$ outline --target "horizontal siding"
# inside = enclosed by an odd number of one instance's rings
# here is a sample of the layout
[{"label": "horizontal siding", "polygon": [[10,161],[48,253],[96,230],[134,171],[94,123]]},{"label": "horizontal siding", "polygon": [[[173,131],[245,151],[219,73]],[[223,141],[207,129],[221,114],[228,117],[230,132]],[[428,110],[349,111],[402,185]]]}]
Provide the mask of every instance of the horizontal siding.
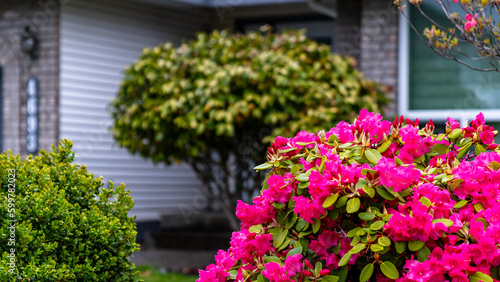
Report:
[{"label": "horizontal siding", "polygon": [[111,121],[106,107],[116,94],[125,67],[137,59],[144,47],[151,47],[168,40],[177,44],[184,38],[192,37],[195,32],[202,27],[206,19],[200,10],[175,10],[171,8],[159,8],[138,3],[134,5],[124,1],[82,1],[75,0],[63,6],[61,20],[60,41],[61,45],[60,80],[60,138],[66,138],[73,141],[76,154],[76,162],[85,165],[90,172],[97,176],[103,176],[105,184],[110,180],[116,183],[125,183],[135,201],[135,206],[130,215],[136,215],[138,221],[158,220],[163,213],[179,213],[181,208],[193,205],[195,197],[199,197],[201,185],[190,168],[186,164],[168,166],[155,165],[151,162],[130,154],[125,150],[117,147],[108,131]]}]

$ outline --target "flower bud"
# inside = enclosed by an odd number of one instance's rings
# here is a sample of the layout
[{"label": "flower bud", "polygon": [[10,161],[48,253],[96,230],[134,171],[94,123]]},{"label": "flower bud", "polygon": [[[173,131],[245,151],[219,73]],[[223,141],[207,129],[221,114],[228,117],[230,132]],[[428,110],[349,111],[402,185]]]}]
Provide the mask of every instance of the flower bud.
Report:
[{"label": "flower bud", "polygon": [[313,275],[312,272],[311,272],[307,270],[302,270],[301,274],[304,276],[312,276]]},{"label": "flower bud", "polygon": [[327,269],[323,269],[318,273],[322,276],[325,276],[329,274],[330,272],[331,271]]}]

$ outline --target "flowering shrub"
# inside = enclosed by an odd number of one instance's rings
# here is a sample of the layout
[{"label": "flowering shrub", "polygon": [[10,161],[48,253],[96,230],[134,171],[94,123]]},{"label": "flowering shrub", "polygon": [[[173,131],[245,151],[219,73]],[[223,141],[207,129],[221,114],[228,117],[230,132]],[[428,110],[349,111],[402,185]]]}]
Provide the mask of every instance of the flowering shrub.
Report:
[{"label": "flowering shrub", "polygon": [[211,281],[274,281],[278,282],[299,281],[413,281],[498,281],[500,260],[500,208],[499,198],[500,172],[500,155],[494,140],[497,131],[484,123],[484,117],[480,113],[466,128],[450,117],[446,124],[446,133],[435,134],[432,120],[420,129],[419,122],[397,118],[392,124],[376,114],[362,110],[354,123],[341,122],[328,132],[321,131],[317,134],[302,131],[292,138],[277,137],[268,151],[267,162],[255,168],[259,170],[271,169],[264,182],[262,192],[251,205],[239,202],[236,213],[241,222],[241,231],[233,233],[229,250],[220,250],[215,257],[215,263],[200,271],[198,282]]},{"label": "flowering shrub", "polygon": [[255,184],[262,182],[263,176],[252,169],[264,160],[267,147],[263,142],[271,142],[274,136],[294,133],[304,129],[319,130],[330,124],[347,118],[352,119],[363,107],[375,112],[381,111],[388,102],[386,95],[377,83],[365,79],[357,69],[355,59],[332,54],[330,47],[307,38],[304,30],[273,33],[270,27],[263,26],[260,32],[250,32],[246,34],[231,34],[226,31],[214,31],[210,33],[198,33],[195,39],[176,47],[169,42],[150,49],[145,49],[139,59],[126,70],[123,82],[117,96],[110,105],[113,122],[111,131],[118,144],[133,153],[168,165],[181,161],[189,164],[203,184],[207,196],[216,208],[222,208],[234,230],[239,230],[239,222],[234,213],[236,201],[242,199],[248,201],[260,190]]}]

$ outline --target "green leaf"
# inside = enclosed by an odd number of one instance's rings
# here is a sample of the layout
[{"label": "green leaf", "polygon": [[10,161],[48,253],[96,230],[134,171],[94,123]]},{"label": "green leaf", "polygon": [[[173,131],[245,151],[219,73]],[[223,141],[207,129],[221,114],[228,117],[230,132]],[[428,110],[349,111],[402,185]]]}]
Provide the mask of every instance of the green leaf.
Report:
[{"label": "green leaf", "polygon": [[380,153],[383,153],[389,148],[392,143],[392,140],[389,140],[385,141],[378,149],[377,147],[377,151]]},{"label": "green leaf", "polygon": [[317,233],[319,231],[321,224],[321,220],[316,218],[315,217],[314,222],[312,225],[313,233]]},{"label": "green leaf", "polygon": [[318,273],[322,270],[323,266],[321,262],[316,262],[314,269],[315,272]]},{"label": "green leaf", "polygon": [[269,169],[273,167],[273,164],[272,164],[268,162],[264,163],[253,168],[258,171],[263,170]]},{"label": "green leaf", "polygon": [[467,200],[462,200],[458,202],[453,206],[453,208],[458,209],[459,209],[465,206],[468,202]]},{"label": "green leaf", "polygon": [[295,213],[296,212],[291,211],[286,218],[286,220],[285,229],[289,229],[293,227],[297,221],[298,217]]},{"label": "green leaf", "polygon": [[360,230],[363,230],[359,227],[355,227],[357,228],[354,228],[349,231],[348,231],[346,235],[351,238],[357,235],[356,233]]},{"label": "green leaf", "polygon": [[377,187],[376,190],[379,195],[383,198],[387,200],[391,201],[395,199],[395,196],[388,192],[385,188],[381,187]]},{"label": "green leaf", "polygon": [[408,249],[411,251],[417,251],[423,247],[425,243],[419,240],[408,241]]},{"label": "green leaf", "polygon": [[302,231],[306,230],[309,226],[309,223],[301,218],[299,218],[296,226],[296,231]]},{"label": "green leaf", "polygon": [[275,202],[273,202],[273,206],[277,209],[279,210],[283,209],[286,205],[285,203]]},{"label": "green leaf", "polygon": [[403,241],[397,241],[399,242],[395,242],[395,246],[396,250],[399,254],[401,254],[405,251],[407,247],[407,243],[406,241],[402,242]]},{"label": "green leaf", "polygon": [[374,269],[374,268],[373,264],[367,264],[362,270],[360,276],[360,282],[364,282],[368,281],[371,277],[373,273]]},{"label": "green leaf", "polygon": [[355,246],[361,239],[361,237],[359,236],[355,236],[352,240],[350,244],[351,246]]},{"label": "green leaf", "polygon": [[384,248],[378,244],[374,244],[370,246],[371,251],[375,252],[379,252],[383,250]]},{"label": "green leaf", "polygon": [[481,204],[483,203],[478,202],[477,203],[473,205],[476,212],[480,212],[480,211],[485,209],[483,205]]},{"label": "green leaf", "polygon": [[312,142],[296,142],[297,145],[302,146],[306,146],[311,144],[315,144],[317,142],[313,141],[310,141]]},{"label": "green leaf", "polygon": [[496,161],[492,161],[491,163],[490,161],[489,167],[496,171],[497,170],[500,168],[500,163]]},{"label": "green leaf", "polygon": [[296,164],[294,164],[291,169],[291,173],[292,175],[296,175],[299,171],[300,170],[300,166]]},{"label": "green leaf", "polygon": [[459,128],[454,129],[449,135],[448,133],[448,139],[455,139],[459,137],[463,134],[463,130]]},{"label": "green leaf", "polygon": [[423,197],[418,200],[428,208],[432,205],[432,203],[427,197]]},{"label": "green leaf", "polygon": [[361,178],[360,178],[356,184],[355,186],[356,190],[362,189],[364,185],[367,185],[367,181],[365,179]]},{"label": "green leaf", "polygon": [[261,233],[263,229],[263,226],[261,225],[253,225],[255,226],[251,226],[249,229],[249,232],[252,233]]},{"label": "green leaf", "polygon": [[265,262],[269,263],[270,262],[276,262],[280,264],[282,263],[281,259],[277,258],[279,257],[273,256],[268,256],[264,258]]},{"label": "green leaf", "polygon": [[473,275],[469,275],[469,281],[472,282],[478,282],[482,281],[487,282],[493,282],[493,279],[488,275],[484,273],[478,271]]},{"label": "green leaf", "polygon": [[361,172],[362,175],[367,175],[369,173],[373,175],[376,173],[376,170],[370,169],[362,169]]},{"label": "green leaf", "polygon": [[329,137],[327,142],[329,143],[333,143],[335,142],[340,143],[340,141],[336,135],[332,134]]},{"label": "green leaf", "polygon": [[291,239],[287,237],[282,245],[278,248],[277,247],[277,251],[281,251],[289,247],[290,245]]},{"label": "green leaf", "polygon": [[293,148],[288,148],[283,150],[279,150],[280,155],[281,154],[283,154],[293,151],[298,150],[298,148],[292,147]]},{"label": "green leaf", "polygon": [[332,193],[331,195],[326,198],[324,203],[323,203],[322,207],[326,209],[332,206],[337,200],[339,196],[339,193],[334,194]]},{"label": "green leaf", "polygon": [[358,216],[360,219],[367,221],[373,220],[375,218],[375,214],[374,213],[362,212],[364,213],[359,213]]},{"label": "green leaf", "polygon": [[462,159],[465,156],[472,145],[473,144],[469,142],[459,149],[457,156],[458,159]]},{"label": "green leaf", "polygon": [[230,278],[230,279],[235,280],[236,280],[236,277],[238,273],[238,270],[234,270],[234,269],[230,271],[229,270]]},{"label": "green leaf", "polygon": [[285,240],[288,236],[288,230],[280,230],[275,236],[273,239],[273,246],[276,248],[278,248],[283,244]]},{"label": "green leaf", "polygon": [[431,252],[426,246],[423,246],[417,253],[417,257],[419,262],[422,262],[428,259]]},{"label": "green leaf", "polygon": [[354,213],[358,211],[360,207],[361,203],[359,198],[352,198],[348,200],[346,208],[347,213]]},{"label": "green leaf", "polygon": [[306,173],[300,173],[302,174],[298,174],[295,178],[297,181],[302,182],[308,182],[309,180],[309,175]]},{"label": "green leaf", "polygon": [[324,276],[321,281],[324,282],[337,282],[339,281],[339,277],[338,276],[330,275],[326,275],[328,276]]},{"label": "green leaf", "polygon": [[348,263],[351,257],[351,253],[349,252],[345,254],[340,260],[338,264],[339,267],[344,266]]},{"label": "green leaf", "polygon": [[439,155],[443,155],[447,152],[448,146],[445,145],[440,143],[436,143],[431,149],[431,151],[435,151],[439,153]]},{"label": "green leaf", "polygon": [[446,225],[447,227],[451,227],[453,225],[453,221],[449,219],[441,218],[440,219],[436,219],[431,222],[434,223],[442,223]]},{"label": "green leaf", "polygon": [[363,228],[361,228],[357,230],[356,235],[357,236],[362,236],[366,235],[367,231]]},{"label": "green leaf", "polygon": [[475,149],[475,154],[478,155],[481,153],[487,152],[486,151],[486,149],[480,144],[476,144]]},{"label": "green leaf", "polygon": [[458,144],[457,143],[458,147],[462,147],[466,144],[472,141],[472,138],[470,137],[466,137],[468,138],[462,138]]},{"label": "green leaf", "polygon": [[287,253],[287,257],[292,256],[296,254],[301,254],[303,250],[303,247],[301,246],[297,247],[296,247],[291,250]]},{"label": "green leaf", "polygon": [[393,214],[387,214],[389,215],[385,215],[383,218],[384,221],[387,222],[392,218]]},{"label": "green leaf", "polygon": [[371,224],[369,228],[371,229],[369,230],[376,230],[374,231],[382,229],[385,224],[385,221],[380,220],[378,221],[377,221]]},{"label": "green leaf", "polygon": [[380,237],[379,236],[377,243],[378,241],[378,244],[384,247],[389,247],[391,245],[391,241],[388,237],[384,236]]},{"label": "green leaf", "polygon": [[381,263],[380,268],[383,274],[387,277],[394,280],[399,278],[399,273],[395,266],[389,261],[385,261]]},{"label": "green leaf", "polygon": [[369,150],[366,150],[364,153],[365,156],[368,161],[373,164],[376,165],[381,158],[382,158],[381,154],[377,150],[373,149]]},{"label": "green leaf", "polygon": [[356,254],[360,252],[364,249],[365,249],[366,245],[361,243],[354,246],[350,251],[349,249],[349,253],[354,254]]},{"label": "green leaf", "polygon": [[261,274],[260,274],[257,279],[257,282],[266,282],[266,281],[263,275]]},{"label": "green leaf", "polygon": [[341,208],[345,206],[347,202],[348,199],[348,195],[343,195],[345,196],[340,197],[340,199],[338,199],[338,200],[335,204],[335,208]]},{"label": "green leaf", "polygon": [[319,169],[320,172],[323,171],[325,164],[328,159],[326,156],[322,156],[322,159]]},{"label": "green leaf", "polygon": [[363,185],[363,187],[362,188],[365,193],[371,197],[369,198],[373,198],[375,195],[375,189],[374,189],[371,187],[367,185]]},{"label": "green leaf", "polygon": [[340,213],[339,209],[334,208],[333,210],[328,211],[328,215],[330,219],[335,220],[337,219],[340,214]]}]

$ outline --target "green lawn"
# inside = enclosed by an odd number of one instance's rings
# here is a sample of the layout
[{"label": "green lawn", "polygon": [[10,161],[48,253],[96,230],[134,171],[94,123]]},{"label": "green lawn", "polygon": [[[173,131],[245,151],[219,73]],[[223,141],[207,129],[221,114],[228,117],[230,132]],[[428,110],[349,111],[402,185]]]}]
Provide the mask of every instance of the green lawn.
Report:
[{"label": "green lawn", "polygon": [[137,269],[139,273],[136,277],[137,279],[141,279],[145,282],[167,282],[171,281],[184,282],[193,282],[199,277],[195,276],[171,273],[162,273],[156,269],[152,268],[148,266],[138,266]]}]

